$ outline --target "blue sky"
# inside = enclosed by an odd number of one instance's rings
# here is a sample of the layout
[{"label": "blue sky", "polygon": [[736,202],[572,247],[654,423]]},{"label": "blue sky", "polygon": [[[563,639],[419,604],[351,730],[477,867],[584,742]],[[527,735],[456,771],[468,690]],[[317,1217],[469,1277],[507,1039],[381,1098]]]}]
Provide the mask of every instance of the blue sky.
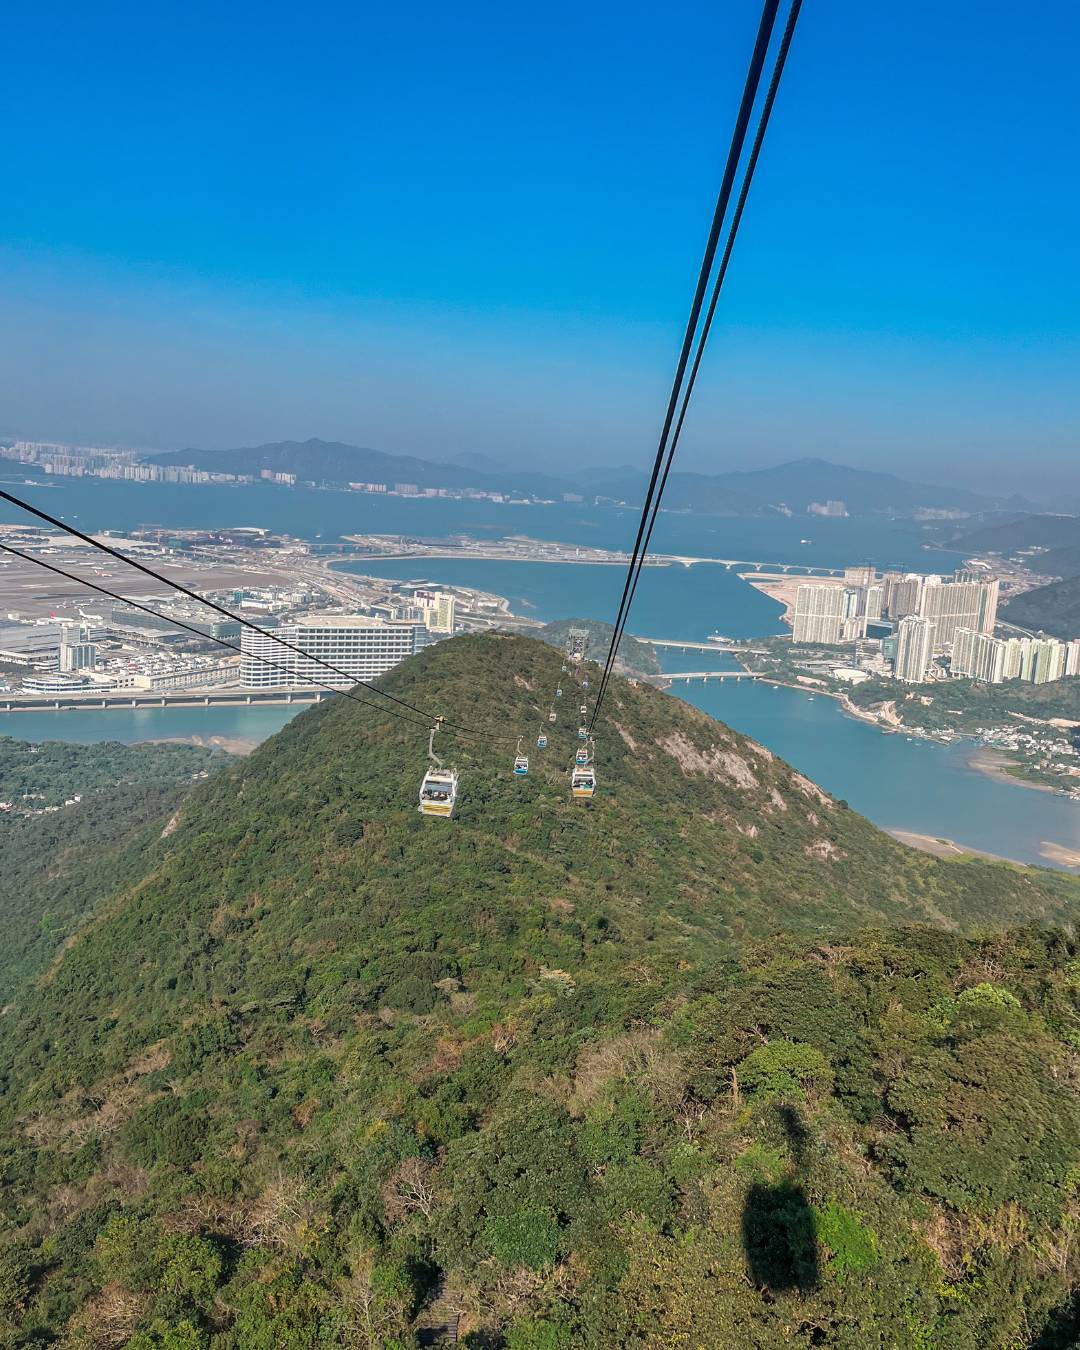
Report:
[{"label": "blue sky", "polygon": [[[9,17],[0,220],[0,433],[155,446],[230,445],[311,434],[437,457],[477,450],[515,463],[640,463],[651,455],[757,16],[755,2],[666,4],[387,6],[46,4]],[[1069,62],[1080,38],[1080,10],[1052,0],[1033,11],[1003,0],[884,7],[846,0],[806,0],[684,444],[686,468],[748,467],[806,453],[957,482],[1080,489],[1073,465],[1080,436],[1080,193],[1074,168],[1080,113]]]}]

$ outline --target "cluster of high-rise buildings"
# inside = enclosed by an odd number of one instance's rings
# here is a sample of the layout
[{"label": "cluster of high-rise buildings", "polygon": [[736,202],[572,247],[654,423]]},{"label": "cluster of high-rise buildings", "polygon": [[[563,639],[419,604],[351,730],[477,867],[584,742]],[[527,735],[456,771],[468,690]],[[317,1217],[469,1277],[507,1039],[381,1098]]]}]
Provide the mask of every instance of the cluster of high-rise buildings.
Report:
[{"label": "cluster of high-rise buildings", "polygon": [[896,624],[909,617],[926,620],[930,627],[930,641],[933,652],[949,651],[959,628],[992,634],[996,621],[999,592],[998,578],[964,569],[950,577],[894,572],[879,574],[871,567],[846,568],[843,582],[809,582],[797,587],[793,619],[793,638],[796,642],[835,644],[865,638],[868,626],[885,621]]},{"label": "cluster of high-rise buildings", "polygon": [[921,683],[931,676],[938,656],[949,656],[951,673],[993,683],[1014,679],[1042,683],[1080,673],[1080,639],[1065,643],[1045,635],[996,637],[999,579],[979,570],[960,569],[950,577],[886,571],[883,575],[868,567],[846,569],[842,582],[809,582],[797,588],[793,618],[793,640],[797,643],[838,644],[863,640],[876,625],[881,659],[891,660],[893,677],[905,683]]},{"label": "cluster of high-rise buildings", "polygon": [[4,456],[22,463],[34,464],[50,474],[81,477],[87,476],[127,481],[181,484],[204,484],[220,482],[254,481],[251,475],[211,472],[187,466],[163,465],[137,462],[137,452],[133,450],[78,446],[38,442],[18,441],[3,451]]},{"label": "cluster of high-rise buildings", "polygon": [[1050,682],[1067,676],[1080,675],[1080,639],[1062,641],[1045,635],[1000,638],[966,629],[957,632],[952,651],[951,667],[953,674],[972,678],[989,683],[1000,683],[1013,678],[1039,684]]}]

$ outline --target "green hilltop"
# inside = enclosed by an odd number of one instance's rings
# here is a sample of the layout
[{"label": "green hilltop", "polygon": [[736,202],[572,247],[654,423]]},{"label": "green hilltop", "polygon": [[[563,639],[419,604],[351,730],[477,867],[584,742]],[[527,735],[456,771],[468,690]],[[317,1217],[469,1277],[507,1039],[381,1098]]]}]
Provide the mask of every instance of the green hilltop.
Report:
[{"label": "green hilltop", "polygon": [[[530,1350],[623,1346],[1062,1347],[1074,1344],[1080,1212],[1080,961],[1069,927],[1080,889],[1069,876],[982,862],[946,863],[904,848],[754,743],[646,684],[612,682],[596,741],[598,793],[590,803],[569,798],[578,697],[570,686],[554,728],[545,722],[561,654],[537,640],[488,633],[429,647],[380,681],[393,694],[507,741],[440,737],[440,754],[460,772],[460,805],[453,821],[423,819],[415,808],[428,742],[425,730],[340,697],[302,714],[248,758],[216,771],[143,841],[141,868],[119,873],[45,974],[29,972],[2,1017],[0,1309],[6,1344],[224,1350],[435,1345],[452,1324],[466,1346]],[[530,750],[529,776],[510,773],[518,734]]]}]

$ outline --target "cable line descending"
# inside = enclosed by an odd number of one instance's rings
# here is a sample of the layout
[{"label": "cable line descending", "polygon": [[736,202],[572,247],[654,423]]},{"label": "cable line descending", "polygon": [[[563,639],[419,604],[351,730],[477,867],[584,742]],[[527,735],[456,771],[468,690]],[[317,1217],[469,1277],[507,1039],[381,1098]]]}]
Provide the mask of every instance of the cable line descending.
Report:
[{"label": "cable line descending", "polygon": [[[712,223],[651,476],[642,511],[590,726],[595,726],[621,642],[692,393],[741,220],[802,1],[792,1],[748,160],[707,312],[698,337],[689,380],[683,388],[688,358],[700,317],[702,297],[711,273],[720,231],[727,208],[774,23],[778,6],[766,0]],[[680,410],[672,432],[675,407]]]},{"label": "cable line descending", "polygon": [[649,511],[652,503],[698,321],[745,135],[768,49],[780,0],[765,0],[722,179],[702,260],[661,433],[631,555],[601,684],[602,693],[614,659],[613,654],[625,615],[633,571],[639,557]]},{"label": "cable line descending", "polygon": [[[144,574],[170,589],[181,593],[282,647],[370,691],[420,716],[426,726],[435,720],[443,721],[448,729],[494,742],[514,740],[514,736],[499,736],[447,720],[351,674],[320,657],[231,611],[224,606],[165,576],[137,560],[103,543],[66,522],[40,509],[0,488],[0,497],[39,519],[84,542]],[[72,580],[95,589],[89,581],[73,576]],[[134,603],[119,595],[121,603]],[[333,686],[333,692],[341,692],[340,686]],[[244,651],[245,656],[255,654]],[[30,557],[33,562],[41,561]]]}]

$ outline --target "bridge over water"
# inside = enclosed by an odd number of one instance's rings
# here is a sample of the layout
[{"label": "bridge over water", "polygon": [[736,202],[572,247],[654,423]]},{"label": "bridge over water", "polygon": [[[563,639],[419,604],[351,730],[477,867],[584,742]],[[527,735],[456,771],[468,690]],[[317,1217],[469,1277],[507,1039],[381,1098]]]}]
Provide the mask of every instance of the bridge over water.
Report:
[{"label": "bridge over water", "polygon": [[633,635],[638,641],[662,648],[684,651],[706,651],[716,653],[746,652],[764,654],[765,649],[749,648],[741,644],[719,641],[709,641],[701,642],[679,639],[668,639]]},{"label": "bridge over water", "polygon": [[754,681],[768,678],[758,673],[741,670],[705,670],[707,671],[667,672],[650,678],[656,682],[664,685],[675,682],[691,682],[695,681],[708,682],[712,680],[721,681]]},{"label": "bridge over water", "polygon": [[272,704],[283,705],[317,703],[330,696],[330,692],[322,687],[289,689],[253,690],[226,688],[217,691],[185,691],[159,692],[134,690],[90,695],[48,694],[29,696],[0,696],[0,712],[37,711],[56,711],[179,707],[244,706]]}]

